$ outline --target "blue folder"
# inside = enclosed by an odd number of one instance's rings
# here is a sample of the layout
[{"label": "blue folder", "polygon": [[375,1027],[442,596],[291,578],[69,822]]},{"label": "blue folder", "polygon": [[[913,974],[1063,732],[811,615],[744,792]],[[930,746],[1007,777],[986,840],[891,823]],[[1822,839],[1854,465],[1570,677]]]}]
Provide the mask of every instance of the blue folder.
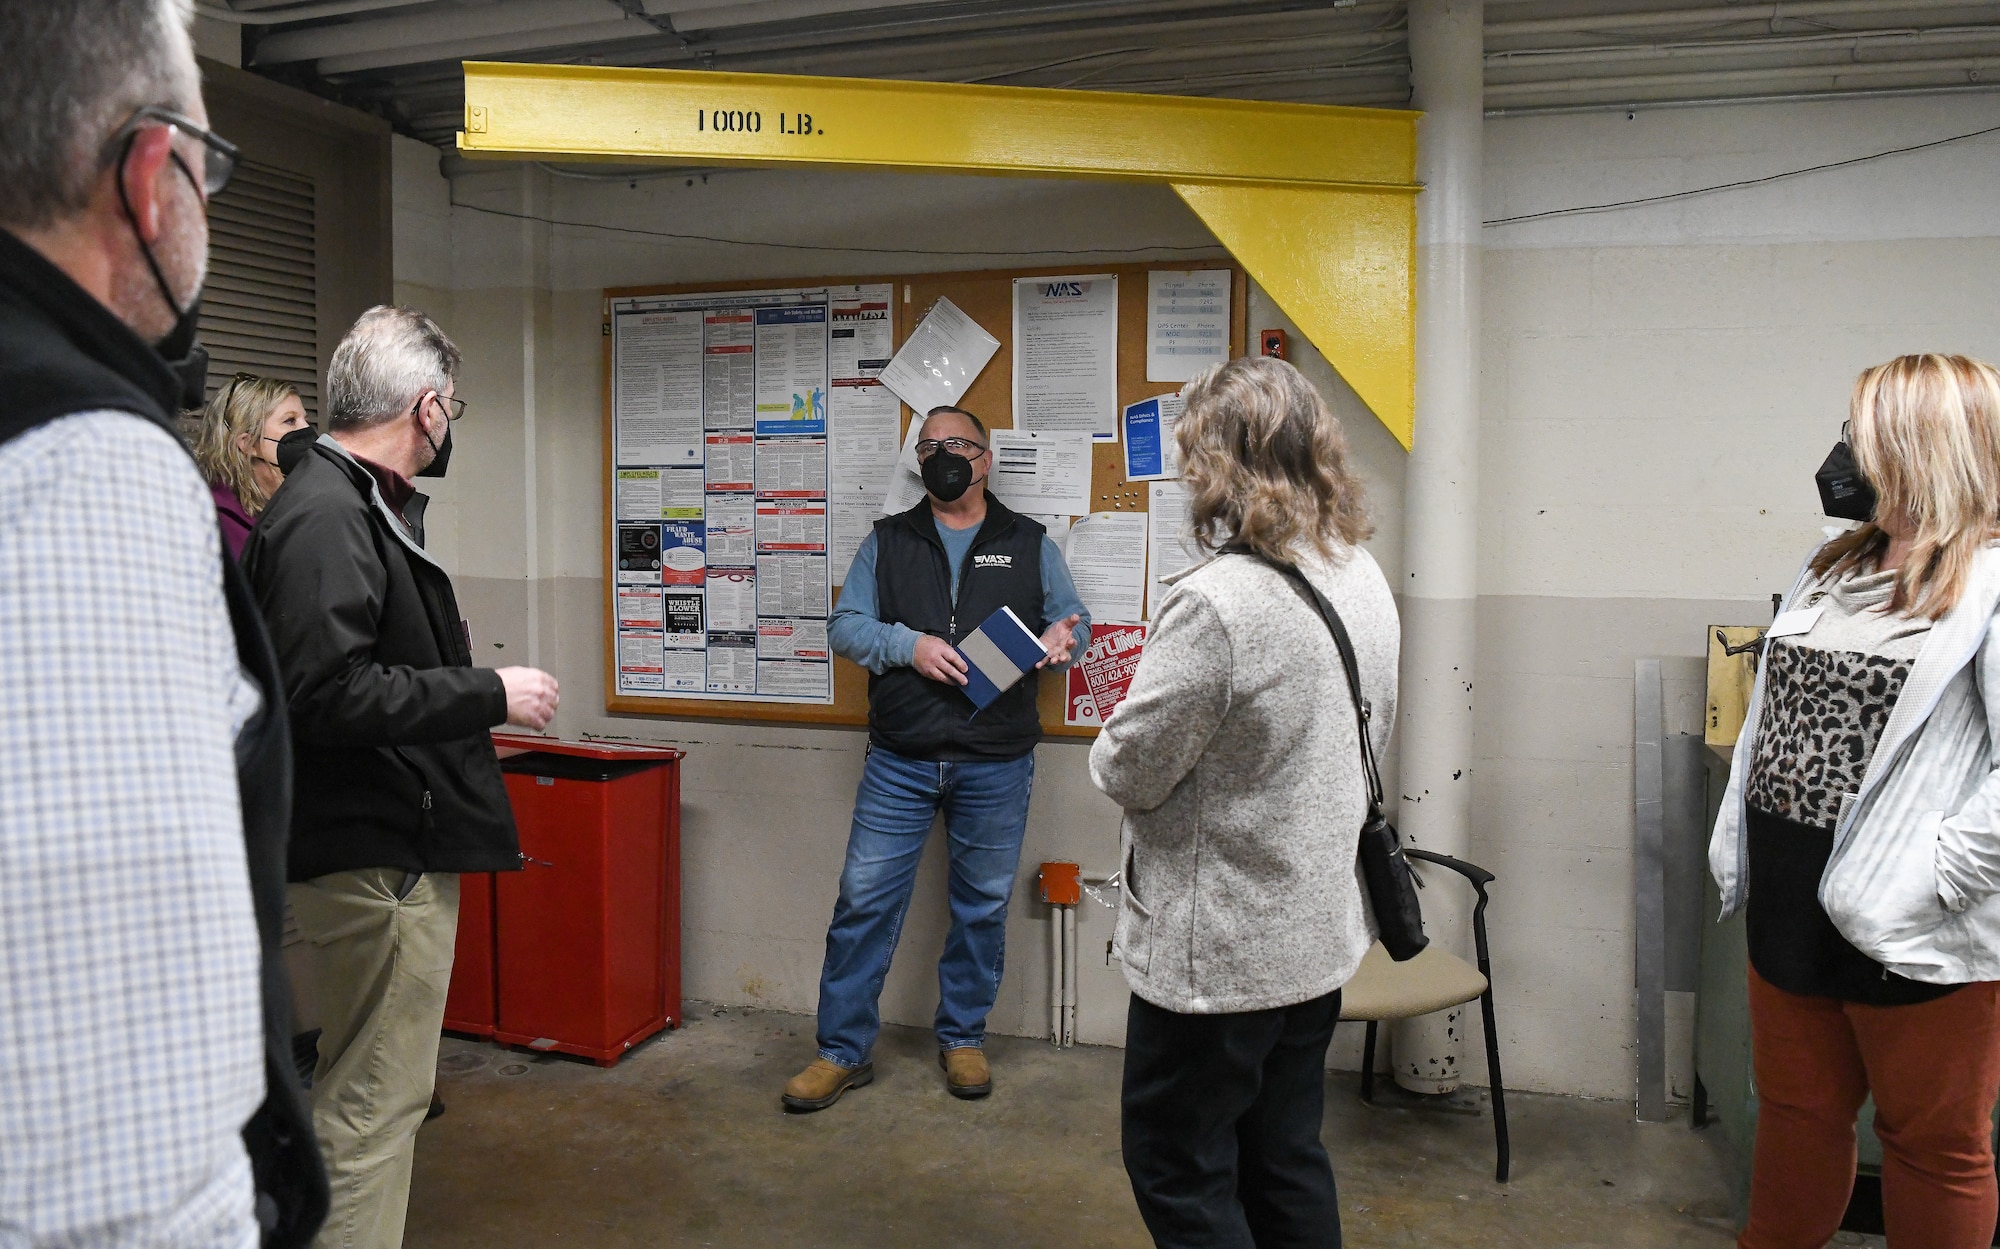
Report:
[{"label": "blue folder", "polygon": [[1038,636],[1031,631],[1010,608],[1002,606],[954,649],[966,661],[968,681],[962,690],[978,709],[982,710],[1034,669],[1048,655]]}]

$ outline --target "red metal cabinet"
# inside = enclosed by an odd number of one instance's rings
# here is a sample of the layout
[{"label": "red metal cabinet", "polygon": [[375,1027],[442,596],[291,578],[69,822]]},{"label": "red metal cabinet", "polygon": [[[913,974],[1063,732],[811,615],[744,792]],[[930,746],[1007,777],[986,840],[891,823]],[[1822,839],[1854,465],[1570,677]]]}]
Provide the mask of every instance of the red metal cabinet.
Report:
[{"label": "red metal cabinet", "polygon": [[444,1016],[444,1030],[485,1038],[493,1035],[497,1014],[497,984],[495,960],[494,901],[494,873],[467,873],[460,876],[460,908],[455,953]]},{"label": "red metal cabinet", "polygon": [[[468,911],[474,876],[463,879],[459,952],[445,1026],[479,1034],[479,1019],[490,1018],[484,1033],[503,1043],[579,1055],[609,1066],[640,1040],[680,1022],[680,954],[679,750],[495,735],[524,858],[523,871],[490,874],[490,937],[480,937],[476,905]],[[491,953],[483,991],[478,966],[482,940]],[[468,983],[461,993],[459,967],[466,968]],[[480,1016],[482,993],[491,1016]]]}]

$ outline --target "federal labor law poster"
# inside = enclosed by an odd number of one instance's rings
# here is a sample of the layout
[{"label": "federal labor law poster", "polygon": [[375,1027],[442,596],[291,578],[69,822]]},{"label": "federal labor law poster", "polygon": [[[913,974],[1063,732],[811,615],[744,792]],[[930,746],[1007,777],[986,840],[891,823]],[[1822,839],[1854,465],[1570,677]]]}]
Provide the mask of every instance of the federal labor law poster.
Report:
[{"label": "federal labor law poster", "polygon": [[834,696],[828,625],[834,588],[847,570],[831,566],[838,554],[850,559],[862,519],[847,515],[870,490],[847,482],[859,464],[873,470],[885,440],[892,449],[897,403],[877,379],[894,351],[890,284],[612,299],[610,306],[613,472],[610,545],[615,585],[618,695],[831,705]]}]

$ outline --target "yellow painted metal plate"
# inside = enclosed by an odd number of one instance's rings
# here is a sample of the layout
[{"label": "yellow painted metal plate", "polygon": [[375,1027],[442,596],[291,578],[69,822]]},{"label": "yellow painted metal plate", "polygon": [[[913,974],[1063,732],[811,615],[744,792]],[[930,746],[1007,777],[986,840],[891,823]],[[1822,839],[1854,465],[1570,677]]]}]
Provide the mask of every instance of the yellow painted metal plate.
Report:
[{"label": "yellow painted metal plate", "polygon": [[1287,187],[1176,184],[1174,188],[1289,316],[1407,450],[1414,437],[1414,286],[1415,198],[1385,193]]}]

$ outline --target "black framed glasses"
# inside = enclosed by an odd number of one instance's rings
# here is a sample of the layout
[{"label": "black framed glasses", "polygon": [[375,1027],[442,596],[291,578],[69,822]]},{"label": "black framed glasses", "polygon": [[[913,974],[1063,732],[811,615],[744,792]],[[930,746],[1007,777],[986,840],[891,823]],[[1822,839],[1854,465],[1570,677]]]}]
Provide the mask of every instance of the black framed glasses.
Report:
[{"label": "black framed glasses", "polygon": [[195,139],[203,145],[203,165],[199,177],[188,167],[178,151],[173,152],[173,159],[201,191],[205,199],[211,199],[225,188],[233,178],[240,158],[240,151],[235,145],[180,113],[161,106],[147,106],[138,110],[112,137],[112,143],[123,142],[127,151],[140,129],[149,124],[165,125]]},{"label": "black framed glasses", "polygon": [[915,444],[916,455],[920,460],[928,458],[942,449],[965,458],[973,458],[978,454],[987,451],[987,446],[968,439],[953,437],[940,440],[934,439],[921,440]]},{"label": "black framed glasses", "polygon": [[427,399],[436,399],[445,406],[448,422],[455,422],[462,418],[468,406],[464,399],[445,396],[432,390],[419,399],[410,411],[414,414]]}]

